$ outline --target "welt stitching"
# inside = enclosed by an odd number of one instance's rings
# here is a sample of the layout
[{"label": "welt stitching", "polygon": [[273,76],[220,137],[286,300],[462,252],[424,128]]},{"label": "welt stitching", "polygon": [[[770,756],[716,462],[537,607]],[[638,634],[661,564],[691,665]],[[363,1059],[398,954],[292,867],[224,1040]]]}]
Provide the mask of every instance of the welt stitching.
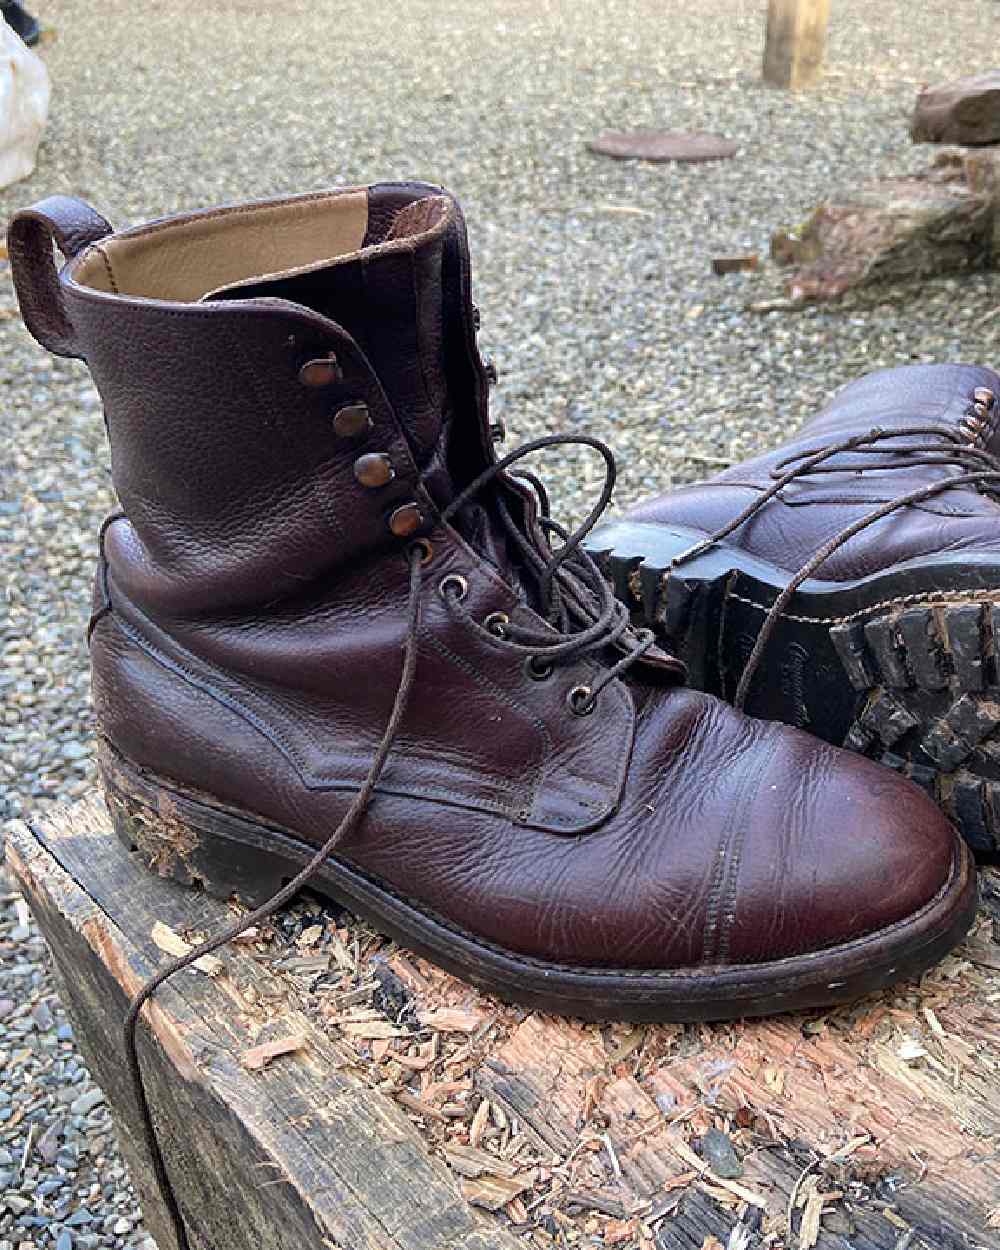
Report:
[{"label": "welt stitching", "polygon": [[[874,603],[863,609],[842,616],[828,617],[811,617],[782,612],[780,616],[785,619],[805,624],[837,624],[859,619],[879,610],[916,602],[931,604],[943,604],[961,600],[992,602],[997,599],[996,592],[987,591],[957,590],[953,592],[920,592]],[[766,605],[744,596],[732,592],[728,597],[766,613],[771,610],[771,605]]]}]

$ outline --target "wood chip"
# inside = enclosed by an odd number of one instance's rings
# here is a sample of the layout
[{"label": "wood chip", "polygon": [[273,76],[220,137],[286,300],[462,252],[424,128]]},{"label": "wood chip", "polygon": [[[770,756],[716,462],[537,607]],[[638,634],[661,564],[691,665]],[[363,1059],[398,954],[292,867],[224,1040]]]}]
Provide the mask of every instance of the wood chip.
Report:
[{"label": "wood chip", "polygon": [[[152,927],[151,937],[159,949],[176,958],[181,958],[190,954],[194,948],[170,927],[158,920]],[[226,968],[222,960],[212,955],[205,955],[196,960],[192,966],[211,977],[219,976]]]},{"label": "wood chip", "polygon": [[812,1250],[818,1240],[820,1228],[820,1219],[823,1208],[823,1196],[817,1189],[817,1177],[809,1177],[803,1186],[803,1192],[799,1197],[805,1199],[803,1213],[800,1224],[798,1245],[800,1250]]},{"label": "wood chip", "polygon": [[440,1032],[455,1032],[472,1033],[484,1025],[488,1018],[486,1014],[478,1011],[453,1008],[438,1008],[438,1009],[422,1012],[418,1016],[420,1022],[424,1027]]},{"label": "wood chip", "polygon": [[483,1135],[490,1113],[490,1104],[488,1099],[483,1098],[476,1110],[470,1128],[469,1136],[470,1146],[478,1147]]},{"label": "wood chip", "polygon": [[505,1213],[513,1225],[521,1225],[527,1223],[528,1217],[528,1211],[520,1197],[515,1197],[504,1208]]},{"label": "wood chip", "polygon": [[760,261],[756,254],[734,256],[722,256],[713,258],[711,264],[712,272],[717,275],[723,275],[736,272],[756,271]]},{"label": "wood chip", "polygon": [[320,940],[324,933],[324,926],[320,924],[315,924],[308,927],[300,934],[296,940],[296,945],[301,948],[308,948],[316,945]]},{"label": "wood chip", "polygon": [[472,1205],[481,1207],[491,1211],[498,1211],[530,1187],[530,1179],[519,1179],[515,1177],[503,1178],[488,1176],[483,1176],[475,1179],[463,1178],[461,1182],[461,1189],[467,1201]]},{"label": "wood chip", "polygon": [[519,1170],[517,1166],[488,1152],[469,1146],[457,1144],[448,1144],[444,1149],[445,1158],[451,1167],[465,1177],[475,1179],[487,1175],[510,1178],[516,1176]]},{"label": "wood chip", "polygon": [[308,1038],[302,1034],[298,1034],[263,1043],[243,1052],[240,1057],[242,1065],[249,1070],[256,1071],[263,1070],[271,1060],[280,1056],[302,1050],[308,1044]]},{"label": "wood chip", "polygon": [[397,954],[387,961],[387,965],[411,991],[422,993],[429,993],[431,988],[426,979],[401,954]]},{"label": "wood chip", "polygon": [[965,957],[974,965],[1000,971],[1000,949],[995,944],[968,943],[962,950]]},{"label": "wood chip", "polygon": [[378,1040],[389,1039],[406,1036],[405,1032],[393,1025],[387,1020],[340,1021],[337,1026],[350,1037],[362,1040]]},{"label": "wood chip", "polygon": [[448,1117],[436,1108],[424,1102],[407,1091],[403,1090],[397,1092],[396,1099],[403,1107],[419,1115],[436,1121],[440,1123],[448,1123]]}]

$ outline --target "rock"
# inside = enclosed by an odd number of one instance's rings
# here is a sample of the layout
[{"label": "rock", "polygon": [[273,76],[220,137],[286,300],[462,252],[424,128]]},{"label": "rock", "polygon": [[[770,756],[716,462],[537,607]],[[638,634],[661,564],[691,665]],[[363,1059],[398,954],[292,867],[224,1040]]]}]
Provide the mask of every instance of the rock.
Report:
[{"label": "rock", "polygon": [[725,1179],[734,1179],[742,1174],[743,1168],[729,1137],[721,1131],[712,1127],[701,1138],[700,1145],[702,1157],[716,1175]]},{"label": "rock", "polygon": [[48,1005],[44,1000],[40,1000],[33,1008],[31,1012],[31,1016],[37,1028],[41,1031],[45,1032],[50,1030],[54,1024],[51,1010]]},{"label": "rock", "polygon": [[72,1101],[70,1108],[71,1114],[85,1116],[105,1101],[105,1096],[102,1090],[97,1087],[93,1087]]},{"label": "rock", "polygon": [[46,1164],[50,1165],[54,1163],[58,1155],[60,1147],[60,1139],[62,1135],[62,1123],[57,1120],[48,1126],[36,1143],[35,1149]]},{"label": "rock", "polygon": [[65,1229],[60,1233],[56,1243],[55,1250],[73,1250],[73,1239],[71,1233]]},{"label": "rock", "polygon": [[913,142],[956,143],[966,145],[982,145],[1000,142],[1000,70],[991,70],[984,73],[959,79],[927,88],[918,95],[910,131]]},{"label": "rock", "polygon": [[3,1200],[6,1206],[13,1212],[15,1216],[20,1216],[30,1210],[32,1204],[29,1200],[18,1194],[12,1193],[7,1193]]},{"label": "rock", "polygon": [[964,169],[948,164],[921,175],[880,179],[849,193],[835,195],[818,207],[796,237],[780,230],[771,241],[772,258],[797,266],[787,285],[788,295],[795,300],[817,300],[837,298],[849,289],[877,281],[919,278],[987,268],[993,259],[997,204],[991,193],[975,191],[966,183]]}]

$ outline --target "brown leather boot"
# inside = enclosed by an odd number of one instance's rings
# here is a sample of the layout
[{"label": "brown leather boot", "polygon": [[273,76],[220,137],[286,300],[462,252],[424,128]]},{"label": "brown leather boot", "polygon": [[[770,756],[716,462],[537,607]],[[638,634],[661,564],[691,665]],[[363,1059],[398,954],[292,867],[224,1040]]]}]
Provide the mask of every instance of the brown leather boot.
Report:
[{"label": "brown leather boot", "polygon": [[[475,343],[465,231],[456,201],[436,188],[408,183],[332,192],[185,215],[118,233],[82,203],[57,197],[15,216],[8,244],[25,322],[51,351],[86,358],[105,402],[115,483],[123,509],[105,524],[90,640],[105,785],[117,829],[159,873],[272,908],[306,880],[442,966],[513,1001],[588,1017],[707,1019],[829,1004],[929,966],[967,931],[976,898],[969,854],[920,789],[872,764],[783,727],[750,720],[708,696],[677,688],[682,666],[633,628],[579,542],[608,498],[571,537],[546,516],[537,490],[506,471],[522,452],[497,462],[486,408],[487,379]],[[53,237],[70,259],[59,275],[52,265]]]},{"label": "brown leather boot", "polygon": [[966,365],[910,366],[871,374],[846,388],[787,444],[712,478],[645,503],[594,533],[588,547],[612,569],[617,591],[688,665],[692,684],[736,703],[754,716],[783,721],[870,756],[913,779],[941,804],[976,850],[994,856],[1000,849],[1000,464],[1000,377],[990,369]]}]

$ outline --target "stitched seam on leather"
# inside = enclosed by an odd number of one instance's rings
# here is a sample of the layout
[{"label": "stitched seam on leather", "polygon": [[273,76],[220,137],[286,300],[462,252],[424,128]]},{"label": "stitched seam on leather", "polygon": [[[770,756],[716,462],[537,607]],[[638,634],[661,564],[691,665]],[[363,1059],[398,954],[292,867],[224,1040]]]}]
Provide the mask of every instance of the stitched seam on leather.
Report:
[{"label": "stitched seam on leather", "polygon": [[298,752],[279,730],[275,729],[250,709],[224,691],[218,689],[179,662],[168,656],[117,613],[113,618],[117,627],[137,646],[169,671],[173,672],[245,720],[281,751],[295,770],[301,782],[306,785],[304,764]]},{"label": "stitched seam on leather", "polygon": [[[487,678],[483,677],[473,666],[453,652],[432,635],[426,634],[424,640],[443,657],[458,667],[483,688],[533,724],[542,738],[544,749],[550,756],[553,752],[553,745],[551,736],[544,722]],[[544,760],[544,755],[533,770],[533,779],[527,790],[529,800],[524,806],[530,814],[541,778]]]},{"label": "stitched seam on leather", "polygon": [[95,243],[92,248],[101,256],[112,290],[115,295],[121,295],[113,270],[111,262],[106,249],[102,244]]},{"label": "stitched seam on leather", "polygon": [[[309,769],[300,751],[283,733],[227,692],[219,689],[164,653],[130,623],[115,614],[113,623],[142,651],[155,661],[246,721],[276,747],[292,766],[305,789],[355,789],[361,784],[360,780],[343,779],[324,774],[314,775]],[[433,790],[384,786],[379,788],[384,792],[402,796],[429,796],[446,801],[450,798],[458,806],[473,810],[489,810],[512,819],[517,813],[513,803],[506,805],[441,785],[436,784]]]},{"label": "stitched seam on leather", "polygon": [[198,225],[207,220],[256,213],[262,214],[301,204],[315,203],[326,200],[337,200],[348,194],[356,194],[367,189],[363,187],[346,187],[326,192],[319,192],[264,202],[221,207],[200,212],[185,221],[179,221],[175,218],[149,224],[138,229],[119,232],[115,237],[129,240],[153,235],[166,230],[183,230],[188,227]]},{"label": "stitched seam on leather", "polygon": [[[475,946],[492,951],[544,970],[563,970],[580,977],[606,977],[610,975],[625,979],[678,977],[682,975],[697,977],[706,965],[695,965],[689,969],[672,969],[594,968],[550,961],[511,950],[472,933],[414,899],[399,892],[380,878],[349,861],[350,871],[376,887],[386,895],[432,920],[442,928],[463,938]],[[768,963],[729,965],[733,972],[756,968],[780,967],[784,964],[814,958],[848,947],[859,946],[872,939],[886,937],[918,920],[933,909],[951,887],[958,874],[959,857],[956,851],[949,877],[931,899],[918,910],[886,927],[869,930],[844,943],[817,949],[803,954],[784,956]],[[148,802],[131,793],[126,797],[155,816],[159,814]],[[938,934],[927,934],[927,943],[933,942]],[[269,827],[253,821],[248,822],[264,829]],[[301,844],[306,852],[310,849],[309,844]],[[239,819],[247,820],[233,809]],[[343,858],[334,853],[330,859]],[[294,843],[299,840],[288,833]],[[223,805],[216,810],[227,810]],[[157,777],[155,784],[162,784]]]},{"label": "stitched seam on leather", "polygon": [[706,915],[702,938],[703,958],[712,964],[725,958],[729,945],[727,918],[731,926],[731,900],[723,907],[723,898],[729,899],[731,878],[730,863],[733,856],[741,853],[745,823],[743,818],[750,796],[748,792],[752,782],[759,780],[764,761],[759,761],[752,774],[745,776],[728,811],[725,828],[716,849],[716,861],[706,906]]},{"label": "stitched seam on leather", "polygon": [[[988,591],[957,590],[953,592],[920,592],[875,603],[855,612],[835,617],[810,617],[783,612],[779,614],[781,618],[805,624],[838,624],[860,619],[874,612],[910,603],[945,604],[958,600],[986,602],[1000,602],[1000,591]],[[773,605],[763,604],[733,592],[729,597],[765,613],[770,612]]]}]

